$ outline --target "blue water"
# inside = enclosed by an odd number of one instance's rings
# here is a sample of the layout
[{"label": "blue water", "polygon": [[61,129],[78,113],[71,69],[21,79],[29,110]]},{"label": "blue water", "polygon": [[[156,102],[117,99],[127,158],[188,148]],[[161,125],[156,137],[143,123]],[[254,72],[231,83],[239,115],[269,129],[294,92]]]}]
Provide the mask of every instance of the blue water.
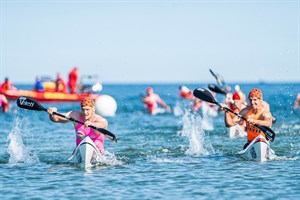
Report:
[{"label": "blue water", "polygon": [[[1,125],[0,136],[0,199],[79,199],[85,198],[106,199],[240,199],[297,199],[300,195],[300,163],[299,159],[300,145],[300,110],[293,111],[292,106],[297,93],[300,89],[300,84],[240,84],[242,90],[246,93],[254,87],[259,87],[264,92],[264,99],[270,103],[272,113],[276,116],[277,120],[272,129],[277,133],[276,140],[270,145],[276,154],[275,159],[262,163],[243,160],[236,155],[246,142],[246,138],[229,139],[223,121],[223,113],[211,118],[212,130],[205,130],[201,124],[207,123],[200,111],[196,113],[189,112],[189,106],[187,101],[180,98],[178,92],[178,84],[152,85],[155,90],[176,112],[152,116],[147,113],[141,102],[140,95],[145,92],[147,85],[105,85],[102,94],[108,94],[116,99],[118,105],[117,116],[108,118],[110,131],[118,137],[118,143],[113,143],[107,139],[105,144],[108,158],[107,163],[91,170],[85,171],[67,161],[75,147],[75,136],[71,123],[61,124],[50,122],[47,113],[20,109],[15,104],[9,114],[0,114]],[[61,113],[74,109],[79,109],[79,105],[75,103],[52,103],[42,105],[46,107],[56,106]],[[188,85],[192,89],[207,86],[202,84]],[[224,96],[218,94],[216,99],[220,102],[224,100]],[[18,88],[30,88],[32,87],[19,84]]]}]

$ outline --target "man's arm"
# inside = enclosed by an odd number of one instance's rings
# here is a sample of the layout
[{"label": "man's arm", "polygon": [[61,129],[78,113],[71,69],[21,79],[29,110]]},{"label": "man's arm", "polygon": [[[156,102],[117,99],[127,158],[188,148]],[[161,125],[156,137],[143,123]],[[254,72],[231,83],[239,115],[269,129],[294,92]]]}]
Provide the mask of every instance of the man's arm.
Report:
[{"label": "man's arm", "polygon": [[[54,108],[48,108],[47,111],[49,114],[49,118],[52,122],[65,123],[70,122],[69,120],[54,114],[54,112],[57,112],[57,108],[53,107]],[[61,113],[61,114],[66,116],[68,117],[72,117],[72,111],[71,111],[67,113]]]},{"label": "man's arm", "polygon": [[160,98],[157,94],[157,102],[162,105],[165,109],[170,110],[171,108]]},{"label": "man's arm", "polygon": [[300,93],[298,93],[296,100],[295,100],[293,108],[296,109],[298,108],[300,99]]}]

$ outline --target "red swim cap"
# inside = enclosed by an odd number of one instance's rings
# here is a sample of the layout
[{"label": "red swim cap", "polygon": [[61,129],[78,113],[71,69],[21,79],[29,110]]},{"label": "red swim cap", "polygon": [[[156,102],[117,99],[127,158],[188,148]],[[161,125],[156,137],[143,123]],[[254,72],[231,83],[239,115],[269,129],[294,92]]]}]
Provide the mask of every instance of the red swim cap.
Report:
[{"label": "red swim cap", "polygon": [[255,97],[259,99],[262,99],[262,91],[260,89],[256,88],[252,89],[249,93],[248,98],[252,98]]},{"label": "red swim cap", "polygon": [[241,100],[241,99],[238,93],[234,93],[233,96],[233,100]]},{"label": "red swim cap", "polygon": [[94,106],[94,101],[89,97],[84,97],[82,101],[81,102],[81,107],[89,106],[90,107],[94,107],[95,105]]}]

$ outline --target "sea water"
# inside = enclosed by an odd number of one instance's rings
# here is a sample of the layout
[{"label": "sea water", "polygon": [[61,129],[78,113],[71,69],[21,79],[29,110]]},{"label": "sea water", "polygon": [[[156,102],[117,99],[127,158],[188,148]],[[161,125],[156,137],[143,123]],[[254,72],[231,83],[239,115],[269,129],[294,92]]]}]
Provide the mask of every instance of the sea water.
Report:
[{"label": "sea water", "polygon": [[[108,130],[117,136],[118,142],[114,143],[107,139],[105,145],[107,158],[104,164],[85,171],[67,161],[75,148],[75,134],[71,123],[62,124],[50,122],[47,112],[19,109],[13,101],[13,106],[9,113],[0,114],[1,125],[0,134],[0,199],[81,199],[85,198],[104,199],[253,199],[297,199],[300,195],[300,163],[299,159],[300,145],[300,109],[294,111],[292,107],[297,94],[300,90],[300,84],[240,84],[242,90],[247,94],[253,87],[258,87],[263,91],[264,99],[269,103],[273,114],[277,120],[272,128],[276,134],[275,141],[270,144],[276,155],[274,159],[262,163],[243,160],[237,154],[242,148],[247,139],[243,138],[230,139],[224,124],[224,113],[206,116],[201,110],[197,112],[191,112],[189,101],[180,98],[178,88],[181,84],[140,84],[118,85],[104,85],[104,90],[100,93],[110,95],[117,101],[118,109],[115,117],[108,117],[109,125]],[[141,96],[148,86],[152,86],[155,92],[173,108],[173,112],[152,116],[148,114],[141,100]],[[59,112],[65,112],[80,108],[78,103],[42,103],[46,107],[57,107]],[[192,89],[199,87],[206,87],[206,84],[186,84]],[[224,96],[217,94],[216,99],[220,102],[224,101]],[[17,85],[18,88],[31,89],[31,86]]]}]

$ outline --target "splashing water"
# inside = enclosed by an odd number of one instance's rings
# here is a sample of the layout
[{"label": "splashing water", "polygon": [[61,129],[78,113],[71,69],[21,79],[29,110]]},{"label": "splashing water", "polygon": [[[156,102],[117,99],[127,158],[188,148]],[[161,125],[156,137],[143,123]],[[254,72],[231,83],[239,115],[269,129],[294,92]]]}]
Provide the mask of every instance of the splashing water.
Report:
[{"label": "splashing water", "polygon": [[109,165],[112,166],[121,165],[122,163],[121,161],[117,160],[117,158],[114,154],[107,151],[106,150],[104,156],[101,156],[99,160],[97,161],[103,164]]},{"label": "splashing water", "polygon": [[189,140],[189,147],[186,152],[186,154],[191,155],[209,155],[209,154],[214,152],[214,150],[210,142],[209,141],[205,141],[205,133],[202,128],[202,124],[203,120],[199,114],[191,112],[185,109],[185,113],[182,118],[183,123],[182,134],[182,135],[187,137]]},{"label": "splashing water", "polygon": [[173,109],[173,112],[175,116],[179,116],[183,115],[183,109],[181,107],[179,102],[177,100],[176,103]]},{"label": "splashing water", "polygon": [[21,131],[20,127],[21,127],[19,115],[18,117],[17,115],[15,125],[11,132],[9,134],[7,138],[7,142],[9,142],[9,145],[7,151],[10,156],[9,161],[10,164],[27,163],[34,163],[39,162],[39,160],[37,156],[31,155],[30,151],[27,149],[23,142],[22,136],[21,135]]},{"label": "splashing water", "polygon": [[202,120],[202,129],[212,131],[210,130],[214,130],[213,118],[217,116],[218,114],[216,110],[212,107],[211,107],[207,104],[209,103],[203,102],[201,107],[203,119]]},{"label": "splashing water", "polygon": [[192,109],[192,105],[190,101],[176,101],[176,103],[173,109],[173,112],[175,116],[180,116],[184,115],[184,113],[186,109],[190,110]]}]

